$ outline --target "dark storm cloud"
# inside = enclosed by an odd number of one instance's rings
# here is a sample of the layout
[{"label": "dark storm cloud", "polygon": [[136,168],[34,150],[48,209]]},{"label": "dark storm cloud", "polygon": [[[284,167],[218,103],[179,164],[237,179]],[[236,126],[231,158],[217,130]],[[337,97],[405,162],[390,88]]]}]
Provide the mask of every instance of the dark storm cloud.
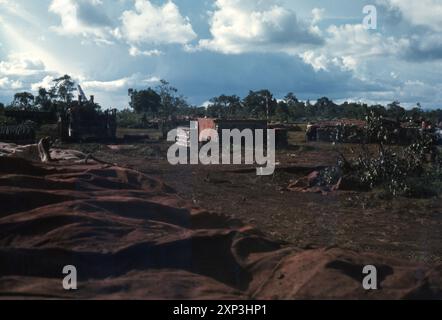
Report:
[{"label": "dark storm cloud", "polygon": [[108,26],[112,25],[111,19],[106,15],[102,6],[93,4],[88,1],[78,1],[78,18],[84,23],[91,26]]}]

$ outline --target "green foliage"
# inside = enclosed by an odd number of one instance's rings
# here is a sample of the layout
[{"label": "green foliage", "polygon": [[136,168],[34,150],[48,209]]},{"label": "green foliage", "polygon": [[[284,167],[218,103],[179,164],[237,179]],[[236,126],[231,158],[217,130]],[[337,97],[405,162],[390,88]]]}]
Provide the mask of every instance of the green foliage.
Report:
[{"label": "green foliage", "polygon": [[135,112],[140,114],[143,113],[153,118],[160,117],[164,119],[165,118],[176,116],[183,109],[188,109],[189,106],[184,97],[178,94],[178,90],[172,86],[165,80],[161,80],[160,85],[154,89],[150,88],[143,90],[139,90],[129,89],[129,95],[131,99],[130,106]]},{"label": "green foliage", "polygon": [[205,115],[209,117],[226,118],[242,118],[269,119],[275,121],[286,122],[309,121],[343,119],[354,119],[365,120],[367,113],[372,111],[374,115],[383,119],[389,119],[393,121],[408,121],[417,123],[423,119],[429,120],[435,123],[442,118],[442,110],[423,111],[419,103],[416,108],[406,110],[400,106],[399,102],[395,101],[386,107],[379,105],[367,106],[369,105],[361,103],[345,102],[339,106],[327,97],[322,97],[315,103],[299,101],[293,93],[288,93],[282,100],[277,101],[269,90],[252,91],[243,99],[238,101],[238,96],[227,96],[223,95],[211,99]]},{"label": "green foliage", "polygon": [[[385,145],[389,140],[389,134],[383,124],[382,117],[372,112],[367,117],[367,135],[376,137],[379,146],[377,153],[373,155],[368,150],[367,145],[362,145],[363,152],[352,162],[345,161],[340,162],[340,169],[346,174],[356,178],[359,183],[372,189],[379,188],[383,189],[393,196],[409,196],[418,194],[417,190],[423,191],[422,187],[418,187],[423,184],[415,182],[424,177],[428,177],[432,175],[436,172],[440,172],[441,164],[441,158],[437,149],[432,132],[423,131],[415,139],[412,143],[403,148],[386,147]],[[375,130],[380,130],[377,134]]]},{"label": "green foliage", "polygon": [[[229,119],[263,119],[281,122],[302,122],[323,120],[348,119],[365,119],[367,114],[372,113],[371,118],[377,117],[383,121],[388,118],[394,121],[407,121],[418,123],[424,119],[436,123],[442,120],[442,110],[424,111],[419,103],[412,110],[405,110],[397,100],[385,107],[380,105],[369,106],[363,103],[345,102],[339,105],[326,97],[322,97],[315,102],[299,100],[294,93],[288,93],[283,99],[278,101],[269,90],[250,91],[248,95],[243,99],[235,95],[222,95],[212,98],[207,108],[190,106],[185,97],[180,94],[178,90],[165,80],[161,81],[157,87],[140,90],[129,89],[130,107],[144,118],[129,116],[127,112],[122,113],[122,120],[125,125],[135,125],[135,122],[147,122],[151,118],[172,119],[177,116],[186,117],[211,117]],[[40,88],[35,98],[31,93],[26,92],[18,93],[14,96],[14,100],[10,107],[19,109],[38,110],[62,113],[71,105],[76,87],[75,81],[68,75],[53,80],[53,85],[49,88]],[[368,137],[376,141],[392,139],[391,133],[386,126],[383,130],[376,130],[382,127],[378,126],[370,129],[372,133]]]},{"label": "green foliage", "polygon": [[123,128],[136,129],[142,128],[142,121],[143,115],[136,113],[129,109],[124,109],[126,110],[119,111],[117,114],[117,120],[119,127]]},{"label": "green foliage", "polygon": [[153,116],[157,115],[159,111],[161,103],[161,99],[160,95],[151,88],[144,90],[129,90],[130,98],[130,106],[136,113],[141,114],[149,114]]},{"label": "green foliage", "polygon": [[54,108],[53,97],[49,91],[47,89],[43,88],[39,88],[38,93],[38,94],[35,98],[35,106],[39,108],[40,110],[48,112],[54,111]]},{"label": "green foliage", "polygon": [[292,120],[293,121],[299,120],[306,117],[305,110],[306,112],[306,105],[305,103],[298,100],[296,96],[292,93],[291,92],[286,95],[284,99],[280,104],[282,103],[286,105],[287,106],[288,114],[288,121]]},{"label": "green foliage", "polygon": [[28,110],[32,108],[34,104],[35,96],[28,92],[19,92],[14,95],[14,98],[12,103],[12,107],[22,110]]},{"label": "green foliage", "polygon": [[247,115],[252,118],[264,119],[271,118],[274,114],[277,106],[277,102],[272,93],[268,90],[261,90],[259,91],[250,91],[247,97],[244,98],[243,103],[245,111]]},{"label": "green foliage", "polygon": [[277,105],[275,112],[274,119],[281,122],[288,122],[290,117],[290,114],[288,106],[283,102],[279,102]]},{"label": "green foliage", "polygon": [[227,118],[236,118],[240,117],[243,113],[241,102],[241,100],[238,96],[234,95],[230,96],[225,95],[221,95],[221,96],[210,99],[211,105],[208,106],[206,114],[208,117]]},{"label": "green foliage", "polygon": [[401,121],[405,119],[406,114],[406,110],[400,106],[400,102],[396,101],[393,102],[387,106],[388,108],[388,112],[392,118],[397,119],[395,120]]},{"label": "green foliage", "polygon": [[76,91],[76,85],[75,83],[69,75],[64,75],[63,77],[57,78],[53,80],[54,85],[53,86],[49,91],[49,95],[53,98],[57,99],[65,103],[69,103],[72,102],[74,96],[73,92]]},{"label": "green foliage", "polygon": [[366,128],[366,142],[374,142],[384,144],[390,142],[392,138],[391,135],[391,131],[385,124],[384,120],[384,116],[376,109],[371,109],[368,113],[365,119],[367,123]]},{"label": "green foliage", "polygon": [[[211,99],[209,107],[207,109],[206,116],[210,117],[225,118],[244,118],[267,119],[283,122],[307,121],[341,119],[345,118],[350,119],[365,119],[367,112],[371,110],[380,116],[397,120],[403,120],[407,119],[417,122],[425,116],[429,116],[429,112],[425,112],[419,107],[409,110],[403,109],[397,101],[390,104],[387,108],[379,105],[369,106],[366,104],[345,102],[339,106],[327,97],[323,97],[319,99],[313,105],[310,101],[304,102],[298,100],[294,93],[288,93],[282,100],[277,101],[269,90],[264,89],[259,91],[250,91],[248,95],[242,100],[235,96],[230,96],[222,95]],[[433,119],[442,115],[442,110],[440,113],[432,112],[431,116]]]},{"label": "green foliage", "polygon": [[165,80],[161,80],[159,85],[156,90],[161,98],[161,102],[160,117],[165,118],[170,117],[176,115],[179,110],[182,109],[188,108],[189,106],[184,96],[178,94],[178,89],[170,85],[170,83]]},{"label": "green foliage", "polygon": [[68,74],[64,76],[53,80],[53,85],[49,88],[39,88],[36,96],[28,92],[19,92],[15,94],[12,103],[6,108],[21,110],[30,110],[52,112],[63,112],[69,106],[73,99],[74,95],[73,93],[76,89],[76,84]]}]

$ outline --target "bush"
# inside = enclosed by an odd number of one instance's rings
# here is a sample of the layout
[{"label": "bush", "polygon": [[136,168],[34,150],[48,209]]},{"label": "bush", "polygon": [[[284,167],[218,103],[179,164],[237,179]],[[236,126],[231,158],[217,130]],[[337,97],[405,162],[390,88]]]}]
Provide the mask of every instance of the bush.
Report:
[{"label": "bush", "polygon": [[141,129],[144,127],[143,122],[143,115],[138,114],[128,109],[127,109],[117,113],[117,118],[118,126],[122,128],[135,129]]},{"label": "bush", "polygon": [[[340,163],[340,167],[344,175],[351,175],[357,179],[360,183],[372,189],[379,188],[383,189],[393,196],[427,196],[436,194],[431,190],[435,188],[434,182],[440,181],[442,169],[439,153],[436,148],[432,136],[428,133],[422,132],[413,143],[401,150],[397,151],[391,147],[385,147],[381,141],[377,154],[371,154],[364,144],[363,151],[354,162],[349,162],[344,159]],[[429,154],[432,159],[427,159]]]}]

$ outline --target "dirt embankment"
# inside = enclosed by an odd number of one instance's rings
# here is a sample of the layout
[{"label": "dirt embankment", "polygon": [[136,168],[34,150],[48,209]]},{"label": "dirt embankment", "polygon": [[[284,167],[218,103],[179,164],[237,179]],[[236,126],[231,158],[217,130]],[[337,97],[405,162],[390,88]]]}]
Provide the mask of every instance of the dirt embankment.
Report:
[{"label": "dirt embankment", "polygon": [[[307,299],[327,298],[359,299],[442,298],[442,267],[430,267],[370,254],[352,252],[334,248],[303,250],[267,239],[262,233],[229,217],[205,211],[182,199],[169,187],[160,181],[133,170],[95,164],[70,166],[58,164],[44,165],[8,158],[0,158],[0,199],[2,208],[0,215],[0,298],[139,299]],[[364,265],[377,265],[380,291],[365,291],[362,287],[362,270]],[[66,291],[62,289],[63,269],[67,264],[77,267],[79,282],[78,291]]]}]

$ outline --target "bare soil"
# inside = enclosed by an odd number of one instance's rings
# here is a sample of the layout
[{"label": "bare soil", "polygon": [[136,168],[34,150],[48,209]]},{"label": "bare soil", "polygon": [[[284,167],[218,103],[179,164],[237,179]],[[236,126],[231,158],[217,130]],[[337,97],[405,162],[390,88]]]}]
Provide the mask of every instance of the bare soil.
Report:
[{"label": "bare soil", "polygon": [[311,193],[290,192],[285,190],[290,182],[305,176],[319,167],[334,165],[338,157],[338,150],[351,159],[352,155],[351,149],[358,149],[353,145],[336,145],[317,143],[304,143],[303,132],[290,134],[290,147],[285,150],[279,150],[277,156],[278,168],[273,176],[265,177],[258,177],[253,167],[239,166],[171,166],[166,159],[169,143],[158,140],[158,132],[135,131],[139,134],[149,134],[152,139],[134,144],[121,142],[111,148],[107,145],[89,144],[64,146],[87,152],[102,160],[131,168],[161,179],[176,190],[180,196],[205,209],[231,216],[259,229],[272,239],[284,242],[300,248],[334,247],[364,252],[370,252],[425,263],[442,263],[442,203],[439,197],[423,199],[399,198],[385,198],[377,192],[346,192],[340,191],[326,195]]}]

